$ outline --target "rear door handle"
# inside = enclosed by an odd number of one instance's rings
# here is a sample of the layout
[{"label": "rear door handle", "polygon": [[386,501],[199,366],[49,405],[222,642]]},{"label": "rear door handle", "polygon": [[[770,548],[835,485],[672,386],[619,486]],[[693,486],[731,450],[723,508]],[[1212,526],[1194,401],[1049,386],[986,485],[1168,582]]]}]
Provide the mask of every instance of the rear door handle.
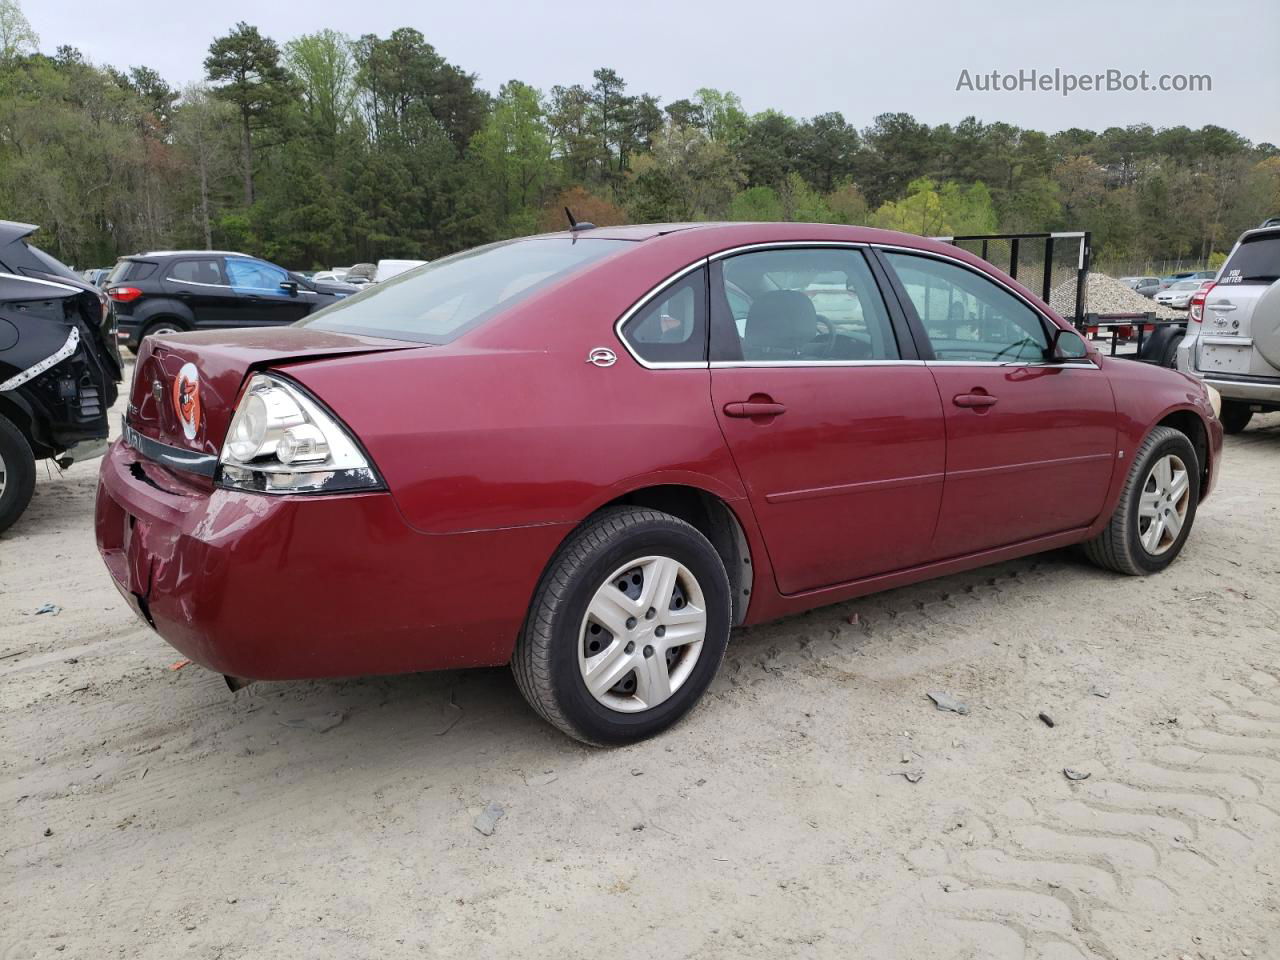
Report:
[{"label": "rear door handle", "polygon": [[786,408],[783,404],[774,402],[762,402],[749,401],[726,403],[723,409],[726,416],[738,418],[765,417],[777,416],[785,412]]},{"label": "rear door handle", "polygon": [[956,406],[968,408],[984,408],[992,406],[997,403],[997,398],[987,394],[960,394],[953,397],[953,402]]}]

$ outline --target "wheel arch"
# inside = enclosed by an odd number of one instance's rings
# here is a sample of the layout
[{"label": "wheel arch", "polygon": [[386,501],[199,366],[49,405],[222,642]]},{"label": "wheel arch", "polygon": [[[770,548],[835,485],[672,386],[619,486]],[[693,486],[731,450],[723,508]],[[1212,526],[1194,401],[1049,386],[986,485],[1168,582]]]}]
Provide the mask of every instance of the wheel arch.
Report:
[{"label": "wheel arch", "polygon": [[600,510],[619,505],[646,507],[670,514],[688,523],[707,537],[720,556],[728,576],[733,599],[732,624],[739,627],[745,620],[754,583],[757,577],[751,546],[743,523],[731,503],[714,493],[700,487],[683,483],[658,483],[629,490],[598,506],[583,522]]},{"label": "wheel arch", "polygon": [[1165,426],[1179,431],[1188,437],[1196,453],[1200,471],[1201,502],[1205,497],[1211,470],[1212,449],[1209,440],[1209,431],[1201,415],[1193,409],[1183,408],[1169,411],[1152,427]]}]

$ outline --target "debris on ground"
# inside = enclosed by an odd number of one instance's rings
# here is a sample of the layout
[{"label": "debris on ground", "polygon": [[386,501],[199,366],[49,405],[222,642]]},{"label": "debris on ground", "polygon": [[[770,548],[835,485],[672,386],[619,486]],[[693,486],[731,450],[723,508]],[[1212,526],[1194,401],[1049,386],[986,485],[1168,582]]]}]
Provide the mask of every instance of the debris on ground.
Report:
[{"label": "debris on ground", "polygon": [[924,771],[918,768],[914,768],[903,772],[902,775],[907,781],[914,784],[920,782],[924,775]]},{"label": "debris on ground", "polygon": [[35,611],[36,616],[46,614],[56,615],[61,611],[61,607],[51,602],[49,602],[44,604]]},{"label": "debris on ground", "polygon": [[495,831],[497,822],[505,816],[505,810],[500,804],[491,801],[487,804],[482,812],[474,818],[473,825],[475,829],[485,836],[492,836]]},{"label": "debris on ground", "polygon": [[1038,715],[1038,718],[1047,726],[1051,728],[1055,727],[1055,722],[1051,716],[1045,712],[1041,711]]},{"label": "debris on ground", "polygon": [[547,771],[542,774],[535,776],[526,780],[527,785],[532,786],[541,786],[549,784],[557,779],[557,775],[552,771]]},{"label": "debris on ground", "polygon": [[1109,698],[1111,694],[1110,688],[1108,688],[1095,685],[1091,687],[1089,693],[1093,696],[1101,698]]},{"label": "debris on ground", "polygon": [[450,700],[447,706],[447,710],[448,714],[441,729],[437,730],[435,735],[442,736],[448,733],[460,720],[463,714],[463,710],[454,700],[453,692],[451,690],[450,695]]},{"label": "debris on ground", "polygon": [[169,665],[169,671],[175,671],[180,670],[192,663],[192,660],[184,658]]},{"label": "debris on ground", "polygon": [[943,711],[948,711],[963,715],[969,714],[969,708],[962,702],[946,693],[941,693],[929,692],[927,695],[935,704],[938,710]]},{"label": "debris on ground", "polygon": [[46,827],[42,835],[46,837],[50,837],[54,834],[51,828]]},{"label": "debris on ground", "polygon": [[1066,767],[1062,769],[1064,775],[1068,780],[1075,781],[1081,781],[1087,779],[1091,776],[1091,772],[1081,771],[1074,768]]},{"label": "debris on ground", "polygon": [[859,614],[856,612],[849,615],[847,622],[851,625],[859,625],[860,621]]},{"label": "debris on ground", "polygon": [[288,719],[280,721],[282,725],[297,729],[305,729],[318,733],[324,733],[340,725],[345,720],[345,713],[340,711],[304,717]]}]

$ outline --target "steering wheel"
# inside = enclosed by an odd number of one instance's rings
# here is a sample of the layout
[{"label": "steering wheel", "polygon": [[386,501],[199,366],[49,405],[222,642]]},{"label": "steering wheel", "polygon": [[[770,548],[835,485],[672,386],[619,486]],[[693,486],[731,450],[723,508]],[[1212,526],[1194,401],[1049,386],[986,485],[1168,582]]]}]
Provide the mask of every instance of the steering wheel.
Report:
[{"label": "steering wheel", "polygon": [[[816,319],[819,329],[811,343],[817,343],[822,350],[828,355],[833,354],[837,343],[837,332],[834,324],[825,316],[817,315]],[[821,327],[826,327],[826,333],[822,332]]]}]

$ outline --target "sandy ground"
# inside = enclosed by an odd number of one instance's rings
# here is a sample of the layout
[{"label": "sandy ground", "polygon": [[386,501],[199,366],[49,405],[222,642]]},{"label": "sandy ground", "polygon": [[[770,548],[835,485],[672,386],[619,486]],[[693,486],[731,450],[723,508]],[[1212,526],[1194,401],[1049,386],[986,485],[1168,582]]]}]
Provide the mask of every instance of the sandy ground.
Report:
[{"label": "sandy ground", "polygon": [[[1000,565],[739,632],[706,701],[672,733],[633,748],[601,752],[573,743],[534,717],[505,669],[322,683],[262,684],[230,696],[221,679],[194,665],[172,671],[179,656],[141,624],[118,597],[93,547],[94,463],[40,478],[31,512],[0,541],[0,957],[583,957],[1150,958],[1280,958],[1280,416],[1268,416],[1228,443],[1223,478],[1178,563],[1148,581],[1113,577],[1060,552]],[[936,711],[925,692],[943,690],[964,700],[968,716]],[[472,826],[488,802],[506,810],[491,837]],[[1071,783],[1064,766],[1091,774]]]}]

